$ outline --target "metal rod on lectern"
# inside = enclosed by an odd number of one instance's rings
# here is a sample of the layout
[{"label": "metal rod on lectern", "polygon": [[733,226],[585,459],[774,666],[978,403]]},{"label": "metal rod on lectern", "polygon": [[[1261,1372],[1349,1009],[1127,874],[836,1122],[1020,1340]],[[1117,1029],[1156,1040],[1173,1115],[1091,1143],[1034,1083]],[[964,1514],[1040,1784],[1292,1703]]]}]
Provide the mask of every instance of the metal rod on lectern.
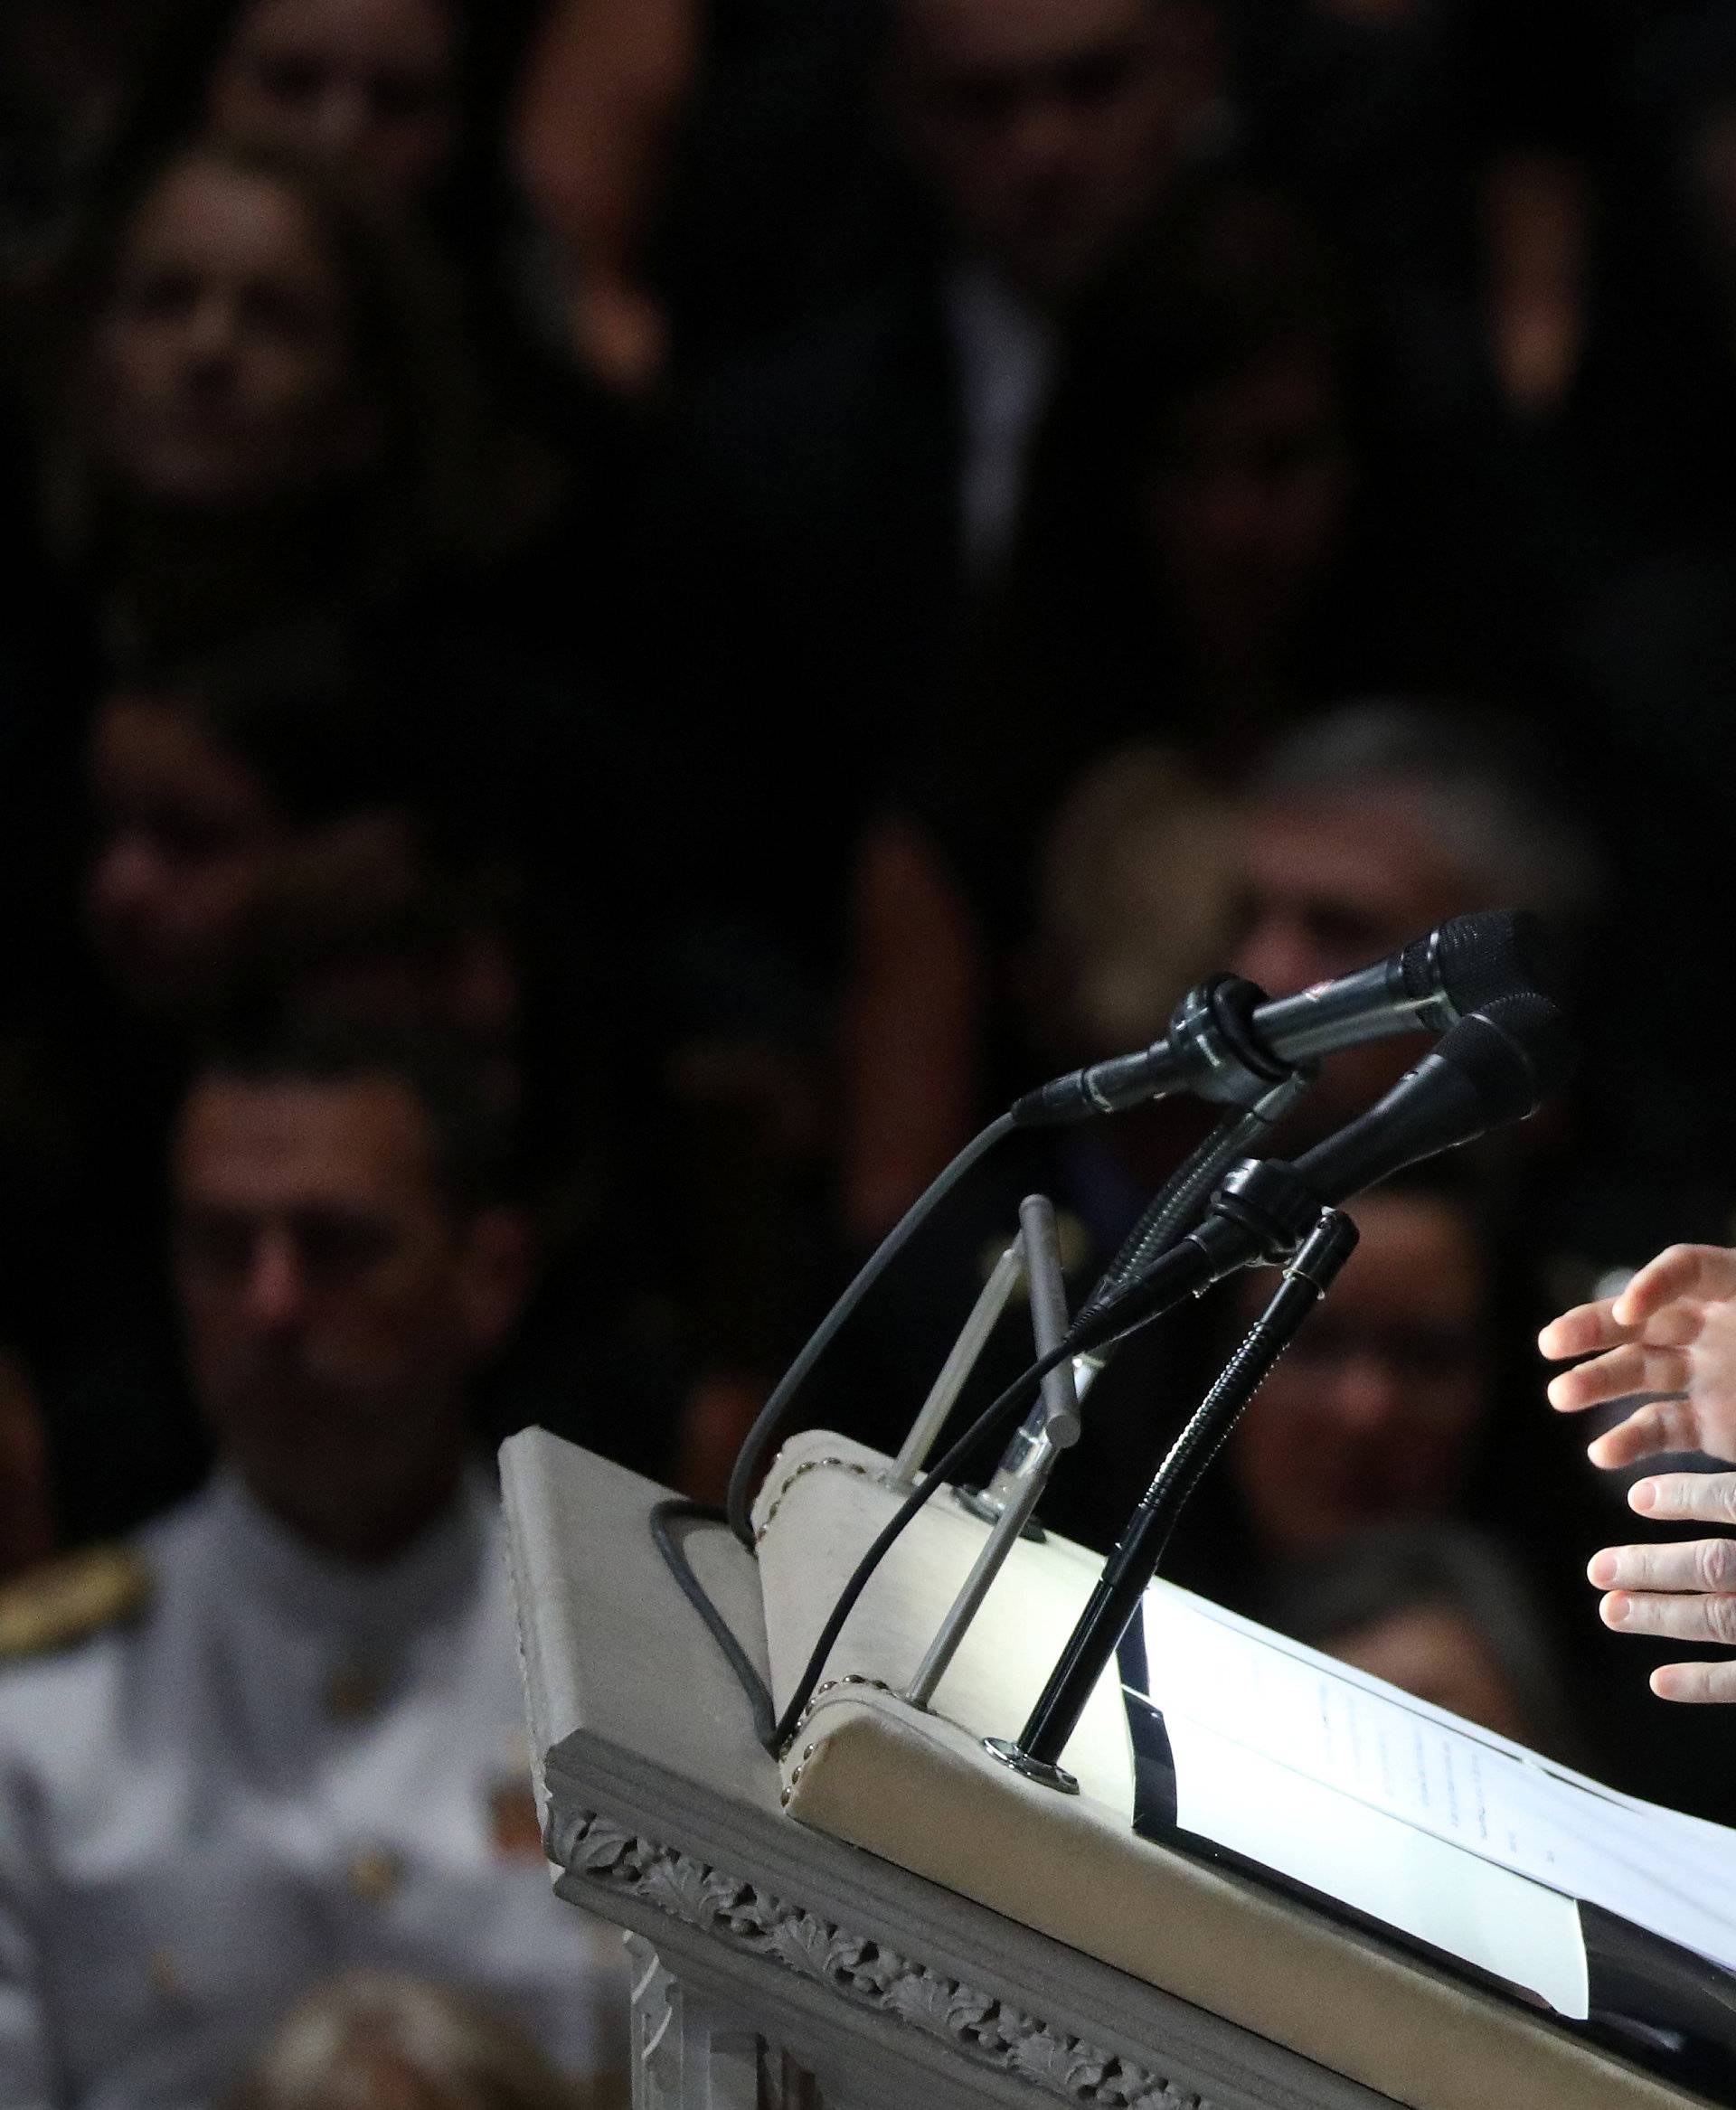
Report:
[{"label": "metal rod on lectern", "polygon": [[[1264,1155],[1272,1126],[1294,1107],[1314,1079],[1312,1068],[1296,1068],[1269,1088],[1252,1107],[1231,1107],[1210,1136],[1198,1145],[1151,1203],[1081,1308],[1080,1317],[1108,1303],[1185,1234],[1233,1163],[1248,1155]],[[996,1470],[980,1488],[955,1487],[953,1501],[983,1521],[993,1524],[1016,1489],[1021,1465],[1040,1434],[1044,1411],[1040,1401],[1009,1442]],[[1116,1351],[1110,1344],[1073,1359],[1076,1392],[1081,1400]]]},{"label": "metal rod on lectern", "polygon": [[[1005,1561],[1030,1520],[1061,1452],[1077,1442],[1081,1428],[1072,1361],[1064,1360],[1043,1377],[1040,1402],[1043,1417],[1040,1433],[1021,1462],[994,1527],[904,1695],[914,1706],[926,1707]],[[1066,1337],[1069,1321],[1054,1210],[1046,1196],[1032,1195],[1020,1205],[1021,1247],[1031,1302],[1034,1343],[1040,1359],[1053,1353]]]},{"label": "metal rod on lectern", "polygon": [[1021,1244],[1016,1240],[1002,1253],[913,1423],[883,1484],[904,1494],[912,1491],[944,1423],[1017,1285],[1024,1265]]}]

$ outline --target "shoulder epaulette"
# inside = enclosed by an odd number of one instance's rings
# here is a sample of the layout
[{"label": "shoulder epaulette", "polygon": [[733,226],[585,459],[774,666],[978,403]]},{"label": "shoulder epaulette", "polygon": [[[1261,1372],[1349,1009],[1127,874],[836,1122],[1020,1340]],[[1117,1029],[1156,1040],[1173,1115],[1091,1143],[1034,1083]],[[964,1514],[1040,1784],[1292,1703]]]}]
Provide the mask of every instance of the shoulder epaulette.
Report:
[{"label": "shoulder epaulette", "polygon": [[0,1666],[68,1647],[141,1615],[154,1589],[151,1569],[140,1555],[126,1546],[111,1545],[85,1550],[48,1561],[0,1587]]}]

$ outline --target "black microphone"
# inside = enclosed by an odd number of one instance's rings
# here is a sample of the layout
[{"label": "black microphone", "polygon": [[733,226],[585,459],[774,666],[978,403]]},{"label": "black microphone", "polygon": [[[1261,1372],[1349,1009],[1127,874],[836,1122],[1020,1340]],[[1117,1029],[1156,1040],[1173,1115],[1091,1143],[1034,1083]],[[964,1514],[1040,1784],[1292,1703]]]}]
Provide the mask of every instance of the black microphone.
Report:
[{"label": "black microphone", "polygon": [[1495,999],[1453,1024],[1434,1049],[1370,1109],[1290,1164],[1276,1160],[1245,1159],[1223,1181],[1204,1220],[1123,1294],[1080,1320],[1071,1335],[1077,1350],[1092,1349],[1146,1318],[1156,1317],[1245,1265],[1287,1255],[1315,1229],[1321,1212],[1417,1162],[1472,1140],[1494,1127],[1528,1117],[1572,1072],[1574,1048],[1569,1023],[1549,998],[1531,993]]},{"label": "black microphone", "polygon": [[1523,909],[1458,916],[1369,968],[1274,1001],[1238,976],[1221,976],[1190,992],[1173,1017],[1167,1035],[1143,1051],[1084,1067],[1026,1093],[1012,1107],[1012,1118],[1020,1126],[1061,1123],[1118,1111],[1183,1090],[1209,1100],[1250,1105],[1298,1065],[1348,1047],[1418,1030],[1442,1031],[1495,1000],[1550,986],[1550,945],[1540,918]]}]

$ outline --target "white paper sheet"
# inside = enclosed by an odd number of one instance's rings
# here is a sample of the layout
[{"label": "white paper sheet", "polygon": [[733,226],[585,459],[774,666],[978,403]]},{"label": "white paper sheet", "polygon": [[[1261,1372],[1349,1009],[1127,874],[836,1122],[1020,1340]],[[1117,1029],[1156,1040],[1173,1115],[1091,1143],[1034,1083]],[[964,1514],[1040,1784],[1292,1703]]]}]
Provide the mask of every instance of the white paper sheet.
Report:
[{"label": "white paper sheet", "polygon": [[1607,1909],[1736,1971],[1736,1832],[1614,1792],[1299,1644],[1284,1642],[1197,1598],[1159,1585],[1146,1597],[1146,1639],[1156,1702],[1229,1738],[1269,1765],[1278,1764],[1502,1868]]},{"label": "white paper sheet", "polygon": [[1165,1722],[1177,1774],[1179,1822],[1182,1826],[1534,1993],[1562,2015],[1585,2019],[1589,1991],[1585,1950],[1575,1906],[1561,1894],[1462,1851],[1430,1834],[1268,1758],[1175,1711],[1165,1710]]}]

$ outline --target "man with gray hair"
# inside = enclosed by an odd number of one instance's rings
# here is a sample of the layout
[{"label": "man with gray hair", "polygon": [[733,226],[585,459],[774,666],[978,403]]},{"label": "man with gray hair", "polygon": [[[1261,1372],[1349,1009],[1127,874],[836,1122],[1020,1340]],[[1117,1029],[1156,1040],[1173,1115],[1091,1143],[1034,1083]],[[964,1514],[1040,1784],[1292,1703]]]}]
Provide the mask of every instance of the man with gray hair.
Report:
[{"label": "man with gray hair", "polygon": [[[1510,728],[1450,706],[1403,697],[1352,702],[1305,726],[1275,749],[1239,806],[1234,944],[1228,966],[1277,997],[1362,967],[1457,914],[1524,907],[1542,916],[1565,955],[1575,953],[1603,893],[1602,865],[1588,833],[1549,786],[1541,753]],[[1417,1057],[1414,1044],[1403,1040],[1347,1051],[1329,1061],[1306,1107],[1308,1121],[1326,1132],[1361,1111]]]}]

